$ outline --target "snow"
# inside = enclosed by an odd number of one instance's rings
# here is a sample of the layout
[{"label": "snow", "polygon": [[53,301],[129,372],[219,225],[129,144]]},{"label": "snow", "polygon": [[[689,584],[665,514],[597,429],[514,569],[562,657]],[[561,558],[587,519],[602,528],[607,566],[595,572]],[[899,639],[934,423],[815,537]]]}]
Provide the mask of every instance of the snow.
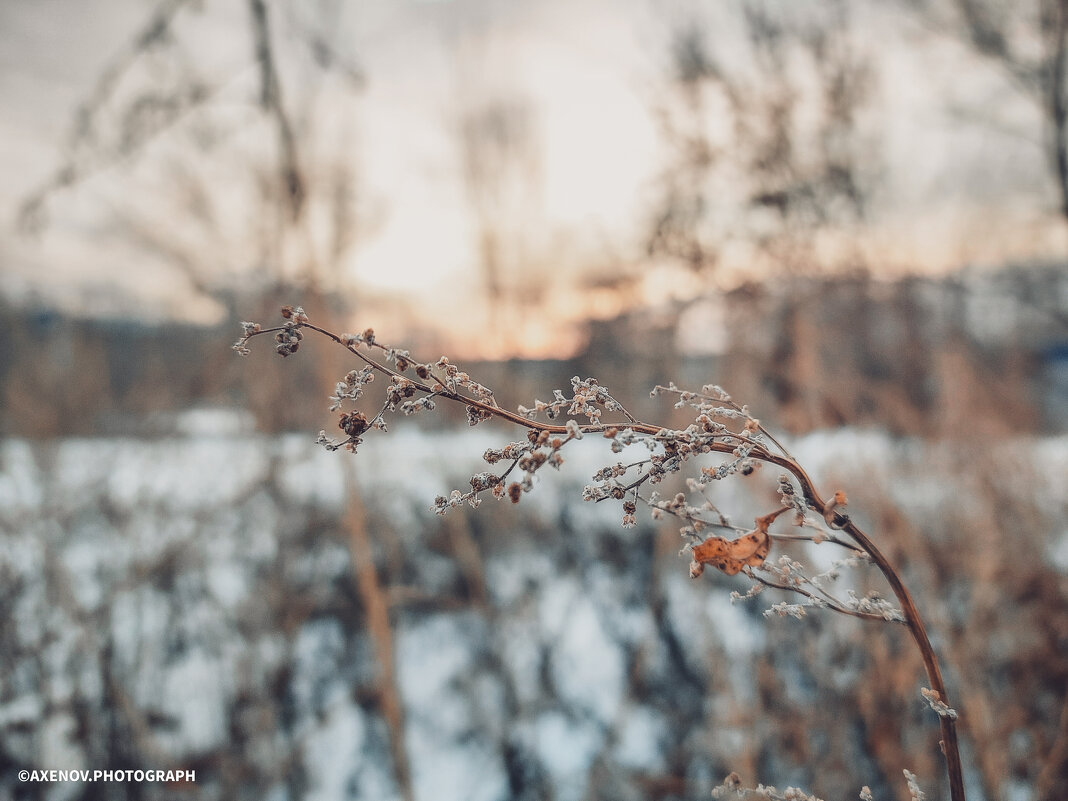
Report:
[{"label": "snow", "polygon": [[561,801],[577,801],[586,795],[586,776],[589,766],[603,746],[605,740],[599,729],[589,721],[576,721],[559,712],[548,712],[539,716],[534,722],[532,734],[535,750],[551,774],[559,791],[557,797]]},{"label": "snow", "polygon": [[728,594],[722,593],[708,593],[704,599],[704,610],[711,627],[715,632],[723,649],[731,658],[740,660],[762,651],[766,640],[766,626],[744,611],[744,604],[754,601],[741,601],[733,604]]},{"label": "snow", "polygon": [[255,426],[255,416],[246,410],[231,408],[221,408],[203,407],[190,409],[176,415],[173,424],[175,432],[184,437],[195,437],[216,438],[220,437],[246,435],[252,432]]},{"label": "snow", "polygon": [[470,629],[481,625],[468,614],[455,617],[435,616],[398,629],[396,639],[397,675],[407,714],[406,742],[412,759],[412,776],[417,798],[495,799],[505,792],[506,781],[483,728],[475,725],[475,709],[459,687],[472,676],[473,658],[470,643],[478,641]]},{"label": "snow", "polygon": [[43,500],[43,486],[31,445],[27,442],[16,440],[0,441],[0,508],[12,517],[33,513],[39,509]]},{"label": "snow", "polygon": [[7,727],[15,724],[32,721],[40,718],[42,711],[42,699],[38,696],[25,694],[17,696],[10,702],[0,705],[0,726]]},{"label": "snow", "polygon": [[296,707],[317,714],[337,700],[337,696],[345,692],[344,686],[338,684],[341,663],[345,657],[345,635],[339,621],[332,619],[315,619],[301,626],[294,643],[294,676],[289,686]]},{"label": "snow", "polygon": [[209,657],[202,649],[189,652],[166,668],[163,686],[155,688],[155,696],[162,712],[175,720],[178,733],[175,742],[170,744],[170,751],[180,753],[196,753],[205,752],[220,744],[227,735],[226,704],[232,692],[229,669],[223,660]]},{"label": "snow", "polygon": [[539,683],[541,652],[540,632],[534,620],[522,617],[502,618],[498,626],[498,630],[495,638],[499,644],[503,662],[513,681],[518,703],[524,708],[531,708],[537,705],[542,693]]},{"label": "snow", "polygon": [[543,594],[554,616],[559,615],[558,619],[542,627],[556,643],[552,666],[555,685],[560,697],[574,708],[589,712],[599,724],[608,726],[614,723],[619,714],[624,687],[624,671],[623,656],[618,646],[607,634],[599,618],[597,607],[575,587],[562,587],[559,581],[556,586],[549,586]]},{"label": "snow", "polygon": [[414,722],[426,717],[431,709],[433,728],[443,737],[459,735],[471,722],[469,708],[454,688],[470,668],[472,657],[467,644],[471,641],[470,633],[465,630],[464,621],[436,615],[415,625],[401,627],[396,636],[396,654],[398,669],[398,683]]},{"label": "snow", "polygon": [[353,778],[351,766],[359,762],[359,755],[364,745],[366,725],[362,713],[350,704],[338,704],[327,712],[322,723],[305,736],[303,752],[304,767],[311,780],[311,787],[306,797],[314,801],[331,801],[349,796],[349,786]]},{"label": "snow", "polygon": [[630,769],[654,772],[663,770],[664,758],[661,742],[669,725],[662,715],[643,707],[629,707],[623,715],[619,735],[614,754],[620,764]]},{"label": "snow", "polygon": [[[41,734],[41,759],[43,764],[61,765],[68,770],[79,770],[91,768],[80,748],[75,745],[78,737],[76,720],[72,714],[60,714],[49,717],[43,724]],[[51,797],[61,800],[77,798],[84,790],[84,785],[79,781],[55,785],[57,791]]]},{"label": "snow", "polygon": [[503,608],[508,608],[525,597],[529,585],[535,585],[547,580],[554,572],[552,562],[547,553],[524,550],[509,552],[489,557],[486,564],[487,583],[495,602]]},{"label": "snow", "polygon": [[[77,739],[68,707],[73,698],[100,704],[110,691],[99,668],[104,654],[133,706],[170,721],[153,739],[178,761],[226,746],[232,705],[240,693],[275,693],[294,711],[289,733],[263,732],[247,746],[263,765],[296,742],[311,799],[398,799],[380,718],[355,693],[377,670],[357,601],[338,592],[353,576],[347,539],[333,528],[356,484],[377,526],[376,545],[388,586],[428,593],[450,593],[458,572],[434,536],[441,522],[428,511],[434,496],[465,485],[469,475],[484,468],[480,454],[509,440],[490,427],[440,434],[408,428],[367,439],[357,455],[327,452],[303,434],[273,438],[247,433],[241,418],[200,410],[179,420],[178,435],[155,439],[73,439],[49,443],[0,441],[0,569],[13,594],[6,608],[11,627],[6,646],[40,656],[39,663],[11,655],[0,698],[0,732],[34,725],[34,738],[5,735],[5,748],[57,767],[87,765],[88,753]],[[619,531],[619,505],[581,503],[581,488],[601,464],[617,461],[598,440],[569,444],[561,473],[547,470],[516,513],[509,505],[453,514],[517,520],[507,539],[492,529],[481,540],[489,609],[392,608],[397,681],[407,723],[405,733],[416,799],[493,801],[510,795],[499,752],[503,741],[518,743],[538,758],[560,800],[584,798],[591,763],[606,755],[627,770],[655,772],[664,768],[664,743],[673,725],[665,712],[628,698],[627,650],[657,642],[656,622],[632,574],[599,557],[598,547],[627,548],[639,534]],[[787,443],[826,493],[865,475],[919,515],[934,514],[983,488],[954,477],[951,448],[849,430],[817,433]],[[710,653],[724,654],[737,699],[753,691],[747,665],[766,649],[767,627],[749,609],[764,598],[731,605],[727,578],[716,590],[687,578],[683,558],[676,569],[656,576],[667,616],[696,675],[707,673]],[[1068,436],[990,445],[995,472],[1013,493],[1042,504],[1060,521],[1068,501]],[[769,495],[732,481],[725,509],[760,509]],[[1060,572],[1068,574],[1068,531],[1059,524],[1047,555]],[[561,517],[591,535],[572,542],[559,531]],[[661,654],[651,646],[644,669],[654,672]],[[563,549],[572,563],[564,568],[553,556]],[[604,531],[622,539],[598,545]]]}]

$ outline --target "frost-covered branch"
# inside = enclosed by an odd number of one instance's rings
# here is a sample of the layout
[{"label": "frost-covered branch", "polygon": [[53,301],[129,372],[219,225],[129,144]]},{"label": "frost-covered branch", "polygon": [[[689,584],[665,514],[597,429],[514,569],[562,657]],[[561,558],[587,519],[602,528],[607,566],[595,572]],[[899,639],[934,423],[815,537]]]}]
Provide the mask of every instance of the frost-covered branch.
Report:
[{"label": "frost-covered branch", "polygon": [[[357,334],[337,334],[312,324],[302,307],[282,307],[283,324],[269,329],[247,321],[233,349],[245,356],[252,338],[274,334],[276,352],[285,358],[297,352],[308,330],[343,346],[364,365],[337,382],[329,408],[340,413],[338,425],[344,437],[335,441],[320,431],[319,442],[329,449],[356,451],[364,436],[387,431],[387,415],[433,411],[438,400],[465,405],[470,426],[495,418],[525,429],[526,438],[484,451],[483,460],[492,467],[503,463],[507,467],[475,473],[467,487],[436,498],[432,510],[441,515],[465,503],[477,508],[486,497],[515,502],[534,489],[540,470],[549,465],[558,470],[564,463],[564,449],[587,434],[606,440],[613,455],[638,451],[641,458],[619,459],[597,471],[581,494],[585,501],[619,501],[624,527],[634,526],[639,502],[656,518],[668,513],[682,520],[683,553],[690,556],[690,575],[696,579],[709,565],[730,576],[741,573],[756,582],[743,598],[750,598],[766,587],[802,596],[803,603],[776,602],[767,613],[802,618],[810,607],[826,609],[870,621],[905,623],[922,655],[930,686],[924,694],[938,715],[953,801],[965,801],[956,730],[956,712],[950,708],[938,663],[915,603],[896,570],[869,536],[843,512],[847,497],[839,489],[825,500],[804,468],[749,410],[716,385],[706,385],[697,393],[673,385],[655,387],[651,394],[674,396],[676,409],[690,409],[692,422],[680,429],[640,421],[594,378],[573,377],[569,390],[554,389],[550,401],[538,400],[513,412],[498,405],[493,392],[443,356],[434,362],[419,361],[408,350],[381,344],[371,328]],[[723,480],[753,476],[766,466],[778,467],[777,487],[781,507],[756,518],[752,529],[735,526],[705,492]],[[810,575],[803,564],[784,554],[769,562],[772,547],[792,539],[845,546],[852,555],[824,573]],[[828,588],[844,566],[854,567],[864,561],[873,564],[888,582],[899,606],[874,593],[836,597]],[[355,407],[377,375],[386,380],[382,401],[371,416]],[[664,500],[657,490],[644,496],[640,488],[683,478],[687,487]],[[781,532],[787,519],[800,534]],[[711,528],[728,536],[707,534]]]}]

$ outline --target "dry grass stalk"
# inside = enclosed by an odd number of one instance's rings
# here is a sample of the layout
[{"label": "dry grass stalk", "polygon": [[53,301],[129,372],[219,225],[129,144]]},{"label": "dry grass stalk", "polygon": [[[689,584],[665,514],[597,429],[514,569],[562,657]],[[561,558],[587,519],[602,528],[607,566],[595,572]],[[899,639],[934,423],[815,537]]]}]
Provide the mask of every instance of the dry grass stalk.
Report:
[{"label": "dry grass stalk", "polygon": [[[681,519],[695,579],[709,564],[730,575],[743,573],[755,582],[745,599],[768,587],[800,596],[800,603],[776,603],[764,614],[803,617],[809,608],[824,608],[867,620],[905,624],[923,660],[929,685],[922,694],[938,717],[952,801],[966,801],[956,729],[958,713],[951,707],[936,655],[915,602],[896,569],[871,538],[842,511],[847,498],[840,490],[825,500],[807,472],[758,420],[719,387],[710,385],[695,393],[670,385],[652,390],[676,399],[675,408],[695,411],[694,421],[683,430],[640,422],[595,379],[573,378],[570,395],[555,389],[552,400],[513,412],[499,406],[492,392],[443,356],[435,363],[418,362],[408,351],[381,344],[371,328],[359,334],[338,334],[313,324],[300,306],[282,308],[283,324],[272,329],[248,322],[233,349],[244,356],[251,338],[274,334],[277,353],[286,357],[298,351],[307,330],[340,344],[363,363],[363,369],[350,371],[336,386],[332,410],[355,404],[378,375],[388,380],[382,405],[371,417],[359,410],[341,411],[338,425],[346,437],[335,441],[320,431],[319,442],[332,451],[344,448],[355,453],[365,435],[387,429],[387,415],[399,411],[406,415],[434,409],[438,399],[465,405],[471,426],[495,418],[526,429],[526,440],[486,451],[483,458],[490,466],[503,462],[508,466],[500,472],[481,472],[472,477],[469,491],[454,490],[449,497],[438,496],[432,509],[441,515],[465,503],[477,508],[486,496],[517,502],[533,488],[536,472],[547,464],[559,469],[564,460],[561,451],[571,442],[595,434],[609,441],[614,454],[634,445],[646,446],[648,458],[605,466],[583,493],[584,501],[621,501],[624,527],[634,526],[638,502],[646,504],[656,518],[668,513]],[[877,596],[838,598],[827,586],[837,575],[835,570],[814,576],[787,555],[768,562],[774,544],[797,540],[831,544],[847,550],[846,566],[866,559],[882,572],[900,608]],[[752,530],[733,526],[703,493],[708,484],[736,475],[749,475],[766,464],[783,470],[778,480],[781,507],[756,519]],[[701,467],[698,477],[686,481],[690,494],[679,492],[670,501],[642,490],[680,473],[684,465],[710,453],[728,457],[720,465]],[[771,526],[782,514],[792,511],[797,532],[771,533]],[[703,535],[709,527],[726,532],[728,536]],[[698,506],[689,501],[698,494],[703,500]],[[601,420],[606,412],[614,421]]]}]

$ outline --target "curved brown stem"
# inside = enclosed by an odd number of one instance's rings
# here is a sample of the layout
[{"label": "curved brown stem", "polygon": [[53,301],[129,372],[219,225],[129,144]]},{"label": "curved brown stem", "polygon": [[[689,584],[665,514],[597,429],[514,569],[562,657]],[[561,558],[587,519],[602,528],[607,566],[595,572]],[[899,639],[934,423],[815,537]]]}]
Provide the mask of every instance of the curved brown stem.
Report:
[{"label": "curved brown stem", "polygon": [[[835,525],[851,537],[870,558],[886,579],[899,603],[907,626],[920,652],[931,688],[945,705],[950,705],[938,661],[916,604],[897,571],[875,543],[848,516],[838,513],[832,518]],[[303,321],[295,326],[313,330],[341,345],[374,369],[392,378],[403,379],[420,391],[462,403],[514,424],[534,431],[552,434],[570,434],[567,427],[533,420],[481,400],[409,378],[372,358],[334,333]],[[774,453],[760,443],[748,440],[750,457],[785,469],[797,480],[807,505],[821,513],[828,508],[808,473],[783,448],[783,454]],[[955,719],[940,713],[941,745],[946,763],[952,801],[966,801]],[[656,436],[663,428],[634,420],[628,413],[628,421],[625,425],[636,433]],[[711,451],[734,455],[738,444],[711,439],[704,443]],[[601,432],[621,424],[598,424],[579,425],[583,433]],[[244,342],[255,336],[279,331],[283,328],[261,329],[245,335]],[[385,347],[374,342],[373,347]]]},{"label": "curved brown stem", "polygon": [[[909,629],[922,657],[931,689],[937,692],[942,702],[950,705],[938,662],[921,617],[911,595],[896,571],[884,555],[867,536],[852,521],[846,520],[843,528],[868,554],[886,578],[897,598]],[[940,714],[941,744],[946,763],[952,801],[965,801],[962,767],[956,729],[956,722],[952,717]]]},{"label": "curved brown stem", "polygon": [[[936,656],[918,609],[911,595],[897,571],[875,543],[846,515],[836,514],[835,524],[848,534],[870,558],[887,580],[899,603],[907,625],[921,655],[931,688],[947,706],[951,706]],[[966,801],[955,719],[939,714],[941,733],[941,746],[945,759],[952,801]],[[770,455],[768,460],[790,471],[799,482],[807,503],[813,508],[819,510],[825,508],[825,502],[818,493],[812,480],[800,465],[795,462]]]},{"label": "curved brown stem", "polygon": [[[937,659],[918,609],[911,595],[897,571],[875,543],[846,515],[836,514],[835,524],[848,534],[870,558],[887,580],[899,603],[907,625],[921,655],[931,688],[947,706],[951,706]],[[966,801],[955,719],[945,715],[939,715],[941,734],[941,746],[945,759],[952,801]],[[819,510],[825,508],[825,503],[816,490],[813,482],[801,466],[791,460],[774,458],[769,460],[790,471],[798,481],[807,502],[813,508]]]}]

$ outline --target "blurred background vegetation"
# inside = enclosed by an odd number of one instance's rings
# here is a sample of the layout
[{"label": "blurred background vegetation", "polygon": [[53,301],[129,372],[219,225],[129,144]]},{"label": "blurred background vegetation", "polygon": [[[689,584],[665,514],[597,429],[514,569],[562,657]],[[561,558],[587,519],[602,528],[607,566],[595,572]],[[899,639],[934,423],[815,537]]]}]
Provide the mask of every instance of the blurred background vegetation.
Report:
[{"label": "blurred background vegetation", "polygon": [[[314,431],[335,426],[325,396],[349,367],[342,354],[312,345],[284,362],[264,348],[239,361],[229,349],[243,319],[271,323],[284,302],[339,331],[375,327],[380,339],[431,360],[446,352],[512,407],[594,374],[644,420],[675,419],[647,391],[657,383],[721,384],[809,458],[823,487],[839,487],[907,577],[928,616],[960,709],[971,799],[1055,799],[1068,796],[1068,439],[1068,5],[1060,0],[894,0],[708,3],[588,0],[343,2],[52,0],[0,6],[2,227],[1,231],[0,466],[0,798],[702,798],[728,772],[845,799],[869,783],[879,798],[908,798],[899,771],[908,766],[939,796],[937,728],[918,694],[920,667],[901,633],[848,620],[762,621],[759,607],[729,606],[727,578],[686,579],[676,528],[648,521],[632,532],[577,499],[598,454],[520,505],[436,518],[427,511],[435,493],[465,484],[483,449],[518,436],[502,430],[461,433],[463,410],[442,409],[352,458],[315,452]],[[196,786],[20,785],[16,767],[174,767],[197,768]],[[772,479],[723,499],[743,520],[774,500]]]}]

